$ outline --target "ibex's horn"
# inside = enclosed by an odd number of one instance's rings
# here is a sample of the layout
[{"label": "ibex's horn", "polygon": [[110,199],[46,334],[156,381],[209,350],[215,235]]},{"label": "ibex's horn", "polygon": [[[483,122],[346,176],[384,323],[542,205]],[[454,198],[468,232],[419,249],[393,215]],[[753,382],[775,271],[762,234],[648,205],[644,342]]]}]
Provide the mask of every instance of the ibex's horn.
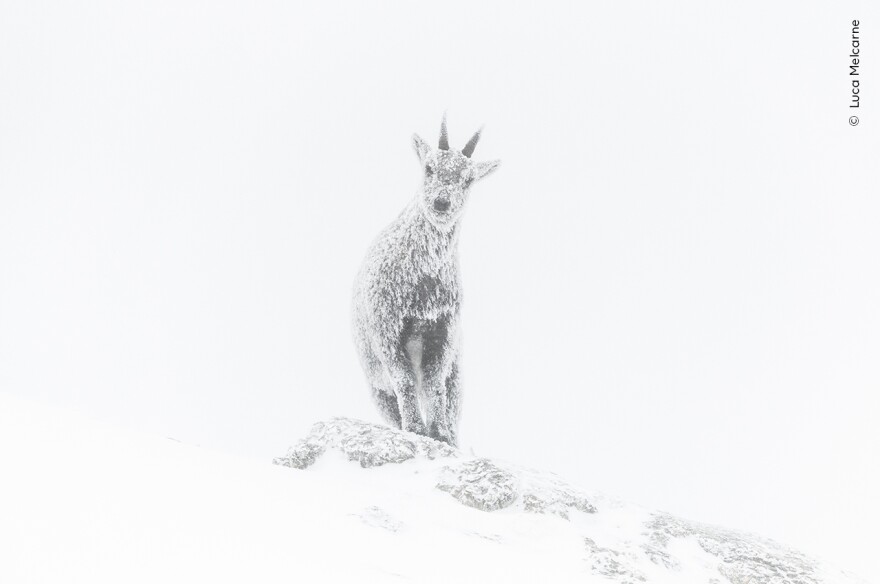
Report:
[{"label": "ibex's horn", "polygon": [[482,126],[472,137],[461,151],[464,156],[470,158],[479,140],[482,130]]},{"label": "ibex's horn", "polygon": [[444,150],[449,150],[448,135],[446,121],[446,116],[445,111],[442,119],[441,130],[439,141],[439,149]]}]

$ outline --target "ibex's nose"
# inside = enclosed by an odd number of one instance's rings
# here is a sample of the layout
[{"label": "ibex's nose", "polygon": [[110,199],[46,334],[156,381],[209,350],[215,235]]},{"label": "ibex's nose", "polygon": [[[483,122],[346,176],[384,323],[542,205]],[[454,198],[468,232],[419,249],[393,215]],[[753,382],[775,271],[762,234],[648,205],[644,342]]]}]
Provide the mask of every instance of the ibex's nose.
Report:
[{"label": "ibex's nose", "polygon": [[450,208],[450,204],[449,200],[439,198],[434,200],[433,206],[436,211],[441,212],[446,212]]}]

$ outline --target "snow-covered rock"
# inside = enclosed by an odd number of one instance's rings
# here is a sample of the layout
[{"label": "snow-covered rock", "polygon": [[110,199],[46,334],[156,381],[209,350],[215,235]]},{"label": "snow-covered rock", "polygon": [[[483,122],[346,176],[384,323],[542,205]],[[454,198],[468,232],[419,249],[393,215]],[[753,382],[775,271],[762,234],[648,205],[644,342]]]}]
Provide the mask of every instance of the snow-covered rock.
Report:
[{"label": "snow-covered rock", "polygon": [[[512,536],[523,537],[509,522],[510,514],[535,514],[546,517],[531,523],[532,537],[540,539],[547,529],[560,531],[573,542],[580,542],[570,548],[582,568],[584,582],[734,584],[855,584],[862,581],[775,542],[759,536],[690,521],[615,500],[577,488],[553,474],[524,468],[502,461],[468,455],[429,438],[362,421],[345,418],[336,418],[315,425],[307,437],[289,449],[285,456],[275,459],[275,464],[300,469],[318,468],[321,457],[331,458],[330,465],[355,463],[372,473],[384,471],[373,467],[398,466],[393,480],[382,482],[387,489],[399,484],[401,496],[413,497],[413,476],[418,489],[444,492],[461,504],[498,518],[495,526],[490,518],[481,523],[492,531],[473,534],[502,546]],[[406,522],[395,517],[392,511],[372,505],[359,514],[364,523],[406,537]]]},{"label": "snow-covered rock", "polygon": [[327,449],[334,449],[345,455],[349,460],[359,462],[364,469],[389,463],[399,463],[420,456],[430,459],[457,456],[457,451],[445,444],[423,436],[353,419],[338,417],[325,422],[316,423],[307,437],[289,449],[285,455],[274,460],[275,464],[301,469],[309,468]]}]

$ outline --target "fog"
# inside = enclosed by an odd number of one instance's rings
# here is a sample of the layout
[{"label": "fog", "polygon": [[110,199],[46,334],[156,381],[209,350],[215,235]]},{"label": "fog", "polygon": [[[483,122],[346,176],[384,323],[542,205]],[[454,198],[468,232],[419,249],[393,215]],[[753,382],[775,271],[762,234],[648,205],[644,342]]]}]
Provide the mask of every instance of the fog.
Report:
[{"label": "fog", "polygon": [[[369,243],[415,194],[421,175],[410,135],[436,142],[442,113],[447,110],[451,143],[458,148],[485,122],[475,160],[502,159],[502,168],[473,188],[460,241],[463,288],[463,444],[477,452],[556,472],[587,487],[694,519],[759,532],[871,577],[878,568],[873,542],[880,519],[880,376],[878,141],[876,93],[862,92],[859,127],[850,126],[849,38],[852,19],[877,22],[877,5],[781,3],[552,3],[534,9],[506,4],[307,4],[259,2],[21,3],[0,8],[0,390],[69,407],[117,424],[268,462],[323,417],[346,415],[379,421],[351,343],[349,315],[352,282]],[[877,59],[866,59],[859,75],[877,86]]]}]

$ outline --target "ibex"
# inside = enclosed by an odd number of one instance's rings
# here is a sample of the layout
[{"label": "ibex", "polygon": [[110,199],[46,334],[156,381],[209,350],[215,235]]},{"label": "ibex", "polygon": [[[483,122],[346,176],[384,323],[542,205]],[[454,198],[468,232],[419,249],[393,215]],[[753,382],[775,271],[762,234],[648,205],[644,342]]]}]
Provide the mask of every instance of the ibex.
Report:
[{"label": "ibex", "polygon": [[460,151],[450,148],[444,114],[438,148],[434,150],[416,134],[412,138],[423,172],[422,185],[415,197],[394,222],[381,233],[371,246],[355,283],[353,312],[355,341],[374,401],[386,422],[394,427],[428,436],[455,446],[461,402],[459,368],[459,325],[461,294],[457,249],[461,217],[473,183],[499,167],[500,161],[474,162],[471,157],[480,137],[479,129]]}]

